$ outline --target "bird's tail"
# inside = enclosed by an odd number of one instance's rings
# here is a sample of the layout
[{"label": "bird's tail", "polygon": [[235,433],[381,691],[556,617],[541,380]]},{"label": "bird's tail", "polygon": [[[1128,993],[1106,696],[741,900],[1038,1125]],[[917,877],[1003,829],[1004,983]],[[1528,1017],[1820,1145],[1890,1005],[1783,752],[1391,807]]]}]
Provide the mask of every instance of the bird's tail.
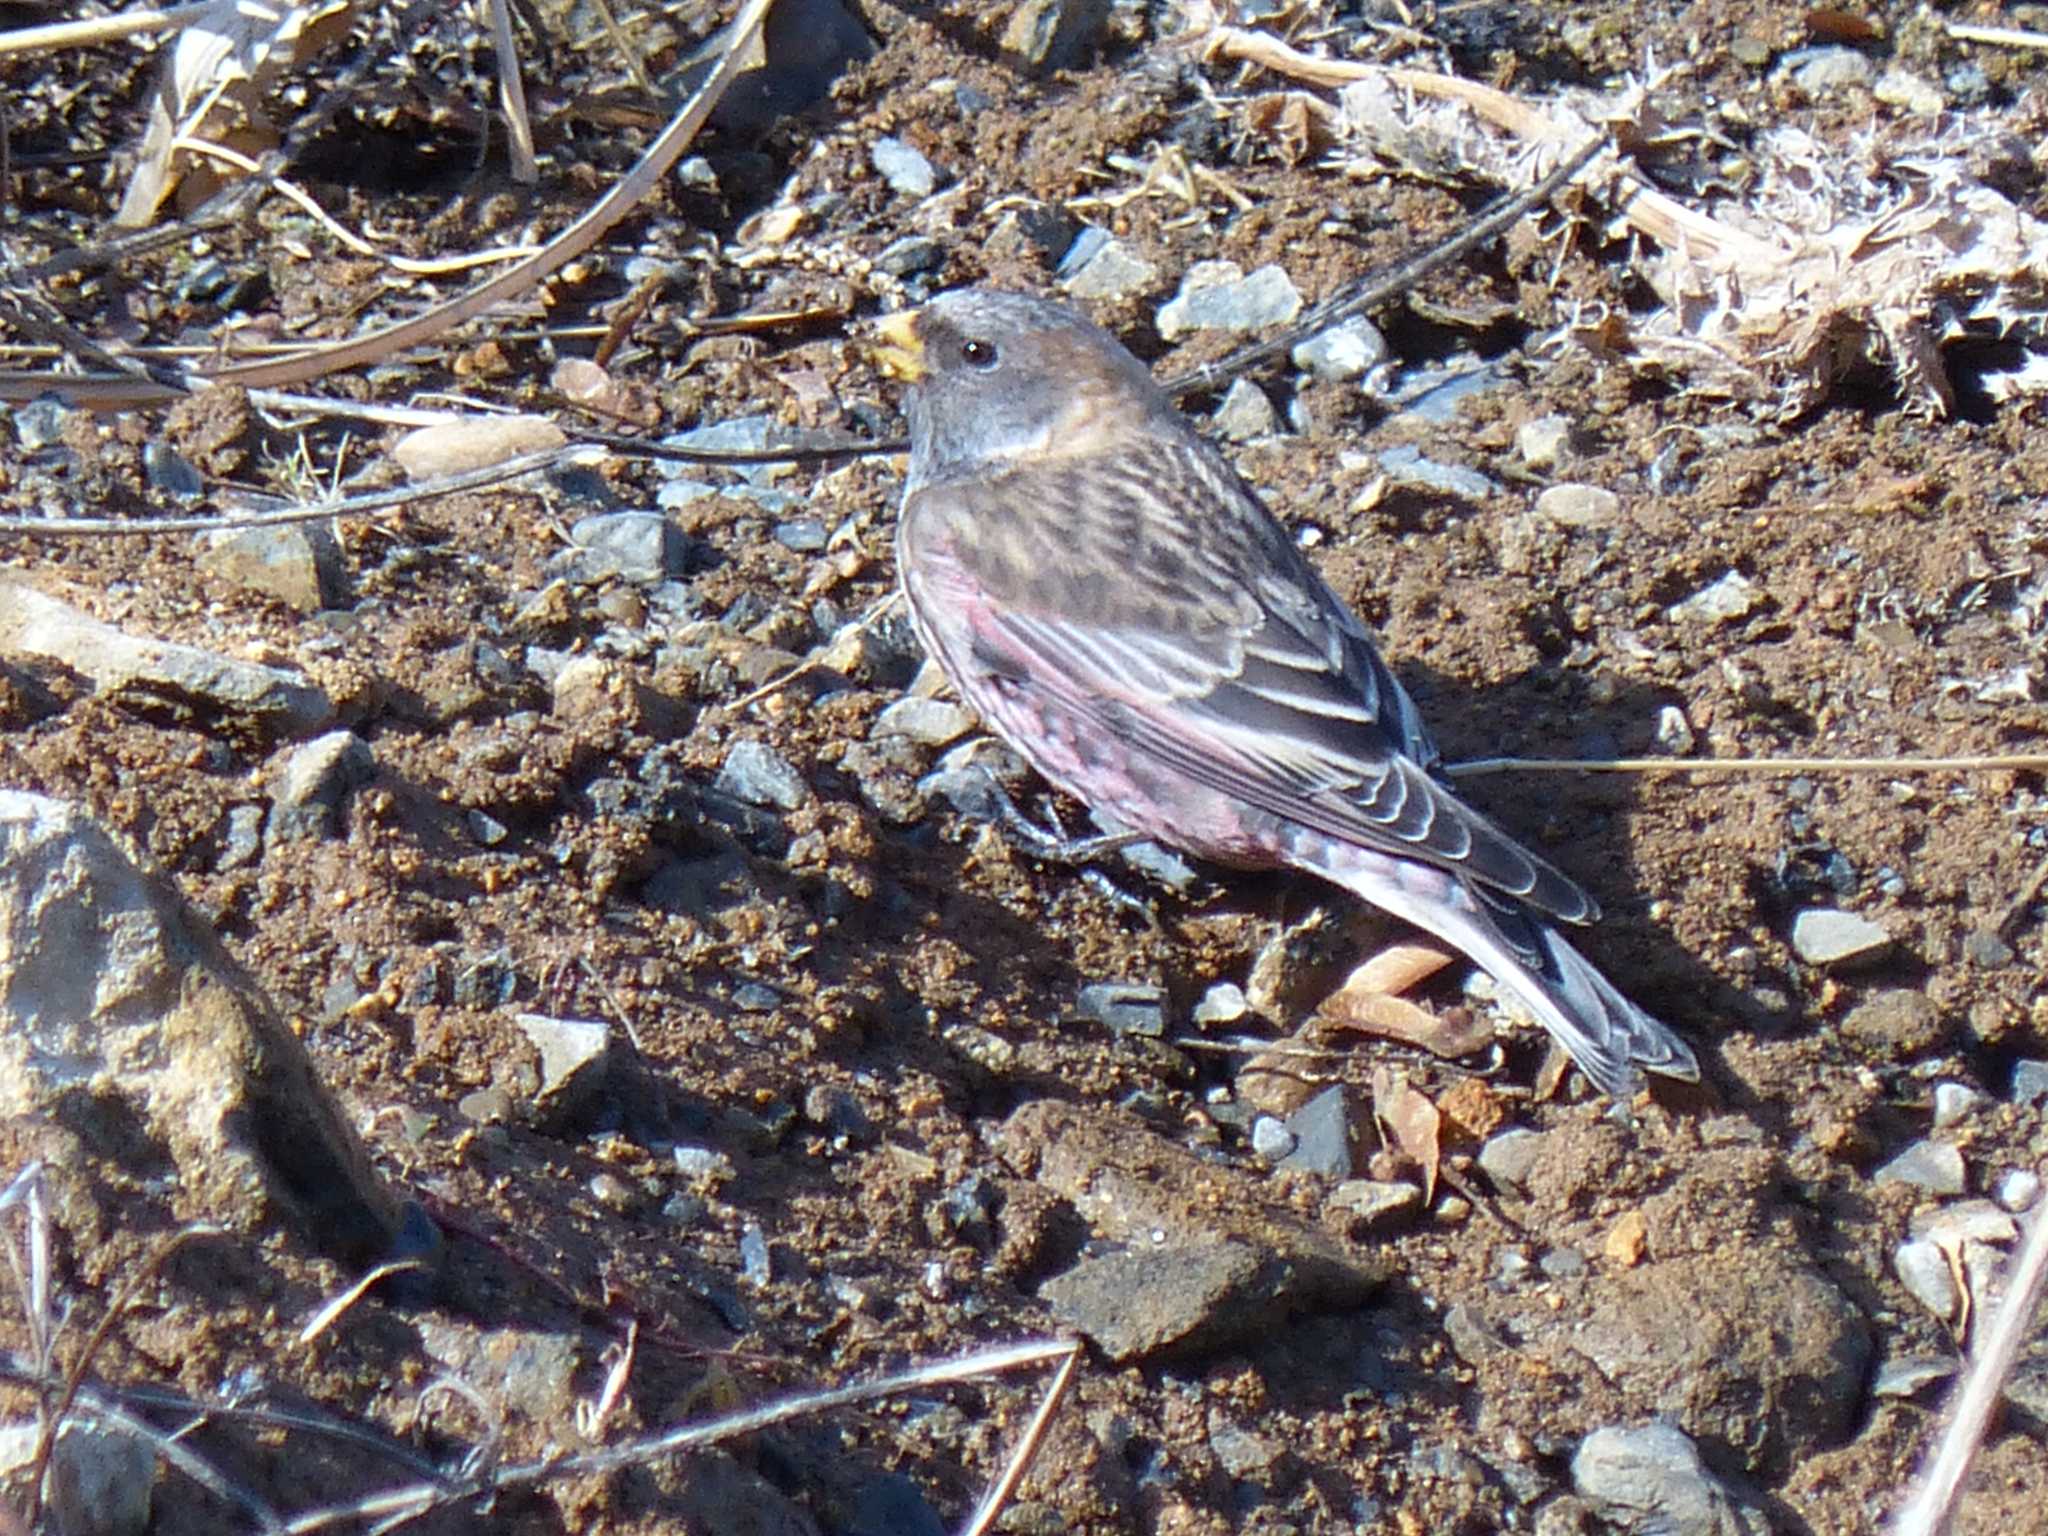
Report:
[{"label": "bird's tail", "polygon": [[1667,1026],[1629,1000],[1568,942],[1557,926],[1518,903],[1489,893],[1482,900],[1465,882],[1440,869],[1353,848],[1327,846],[1303,863],[1369,902],[1449,943],[1486,971],[1545,1026],[1598,1088],[1616,1098],[1627,1098],[1642,1086],[1642,1070],[1693,1082],[1699,1078],[1699,1064],[1691,1048]]}]

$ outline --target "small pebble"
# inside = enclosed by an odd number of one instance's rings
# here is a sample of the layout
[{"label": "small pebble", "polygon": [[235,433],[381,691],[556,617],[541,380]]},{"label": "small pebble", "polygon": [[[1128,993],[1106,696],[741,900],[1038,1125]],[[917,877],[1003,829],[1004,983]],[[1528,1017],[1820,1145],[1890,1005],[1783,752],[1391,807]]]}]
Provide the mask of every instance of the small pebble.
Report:
[{"label": "small pebble", "polygon": [[1717,581],[1667,609],[1667,617],[1674,621],[1722,623],[1743,617],[1755,609],[1762,600],[1762,594],[1752,581],[1737,572],[1730,571]]},{"label": "small pebble", "polygon": [[1257,1155],[1269,1162],[1278,1162],[1293,1152],[1298,1144],[1296,1136],[1279,1120],[1269,1115],[1260,1115],[1253,1123],[1251,1135],[1252,1148]]},{"label": "small pebble", "polygon": [[1890,948],[1893,939],[1884,928],[1855,914],[1835,908],[1812,908],[1801,912],[1794,922],[1791,939],[1794,950],[1805,963],[1818,966],[1834,966],[1878,957]]},{"label": "small pebble", "polygon": [[1676,706],[1666,704],[1658,712],[1655,738],[1660,750],[1674,756],[1686,756],[1692,753],[1696,744],[1695,734],[1683,710]]},{"label": "small pebble", "polygon": [[775,749],[764,742],[750,739],[734,743],[729,749],[715,783],[717,789],[748,804],[792,811],[803,805],[810,795],[809,787],[795,768]]},{"label": "small pebble", "polygon": [[1354,317],[1295,346],[1290,357],[1294,366],[1325,382],[1347,382],[1361,378],[1389,355],[1388,345],[1376,326],[1362,317]]},{"label": "small pebble", "polygon": [[772,533],[777,542],[790,550],[801,553],[812,553],[824,550],[829,538],[829,531],[821,520],[808,519],[776,524]]},{"label": "small pebble", "polygon": [[1830,99],[1843,90],[1870,85],[1875,75],[1875,66],[1869,57],[1856,49],[1844,47],[1822,47],[1802,50],[1787,55],[1780,67],[1789,66],[1792,80],[1809,98],[1817,101]]},{"label": "small pebble", "polygon": [[1923,1140],[1913,1144],[1875,1171],[1873,1178],[1874,1185],[1906,1184],[1939,1196],[1961,1195],[1966,1185],[1966,1170],[1961,1153],[1949,1143]]},{"label": "small pebble", "polygon": [[936,185],[937,177],[934,168],[924,155],[897,137],[885,137],[876,141],[870,152],[871,162],[892,189],[904,195],[919,198],[930,196]]},{"label": "small pebble", "polygon": [[2021,1060],[2015,1064],[2011,1081],[2011,1100],[2016,1106],[2027,1107],[2048,1101],[2048,1060]]},{"label": "small pebble", "polygon": [[1546,472],[1558,468],[1572,456],[1572,433],[1570,420],[1563,415],[1549,414],[1524,423],[1516,432],[1516,448],[1525,465],[1532,470]]},{"label": "small pebble", "polygon": [[1212,418],[1212,424],[1218,435],[1228,441],[1245,442],[1275,434],[1281,429],[1280,419],[1265,391],[1249,380],[1241,378],[1232,383]]},{"label": "small pebble", "polygon": [[947,701],[915,696],[906,696],[891,703],[877,717],[870,734],[876,737],[895,735],[926,746],[946,746],[974,729],[976,717],[969,709]]},{"label": "small pebble", "polygon": [[1984,1095],[1960,1083],[1944,1082],[1936,1085],[1933,1095],[1933,1126],[1938,1129],[1946,1128],[1967,1117],[1987,1100]]},{"label": "small pebble", "polygon": [[1872,1395],[1880,1398],[1903,1399],[1914,1397],[1927,1386],[1953,1376],[1959,1365],[1954,1359],[1936,1356],[1912,1356],[1887,1361],[1878,1369],[1871,1386]]},{"label": "small pebble", "polygon": [[1234,262],[1207,261],[1195,263],[1188,271],[1176,296],[1160,309],[1155,321],[1161,337],[1170,343],[1201,329],[1243,333],[1288,324],[1298,316],[1304,301],[1283,268],[1270,264],[1247,275]]},{"label": "small pebble", "polygon": [[1243,1018],[1250,1009],[1243,989],[1235,982],[1217,982],[1207,989],[1192,1011],[1193,1022],[1200,1026],[1231,1023]]},{"label": "small pebble", "polygon": [[1617,494],[1603,487],[1576,483],[1565,483],[1547,487],[1535,501],[1535,513],[1557,526],[1572,528],[1599,528],[1612,526],[1620,517],[1623,503]]},{"label": "small pebble", "polygon": [[768,1243],[762,1228],[757,1224],[750,1222],[743,1228],[739,1248],[743,1277],[748,1284],[758,1288],[767,1286],[772,1277],[772,1262]]},{"label": "small pebble", "polygon": [[1938,1321],[1946,1322],[1954,1316],[1960,1301],[1947,1257],[1938,1245],[1930,1241],[1914,1240],[1900,1244],[1894,1252],[1893,1265],[1903,1286]]},{"label": "small pebble", "polygon": [[1118,1035],[1132,1035],[1154,1038],[1164,1037],[1166,1024],[1164,994],[1158,986],[1140,983],[1102,982],[1084,985],[1077,996],[1076,1009],[1080,1016],[1103,1025]]},{"label": "small pebble", "polygon": [[2019,1214],[2031,1209],[2040,1196],[2042,1185],[2041,1177],[2029,1169],[2011,1169],[2001,1176],[1995,1188],[1995,1200],[2006,1211]]},{"label": "small pebble", "polygon": [[1149,290],[1157,278],[1157,268],[1099,227],[1089,225],[1075,239],[1057,268],[1056,279],[1062,290],[1075,297],[1111,301],[1129,298]]}]

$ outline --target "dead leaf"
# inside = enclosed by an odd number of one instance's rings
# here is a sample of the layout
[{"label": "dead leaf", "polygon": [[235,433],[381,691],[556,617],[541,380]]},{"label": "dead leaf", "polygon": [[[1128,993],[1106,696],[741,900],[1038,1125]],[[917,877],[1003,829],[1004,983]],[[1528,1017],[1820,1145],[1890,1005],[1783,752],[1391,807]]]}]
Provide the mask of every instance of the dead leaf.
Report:
[{"label": "dead leaf", "polygon": [[1336,110],[1320,99],[1303,91],[1274,92],[1254,99],[1245,106],[1245,125],[1251,134],[1266,139],[1285,164],[1293,166],[1320,155],[1334,143],[1342,120]]},{"label": "dead leaf", "polygon": [[1384,1138],[1419,1169],[1423,1175],[1424,1204],[1432,1202],[1441,1160],[1441,1116],[1431,1100],[1407,1080],[1406,1075],[1387,1067],[1376,1068],[1372,1078],[1373,1114]]},{"label": "dead leaf", "polygon": [[1398,996],[1407,993],[1450,963],[1452,956],[1442,947],[1420,942],[1403,942],[1389,945],[1354,970],[1339,991]]}]

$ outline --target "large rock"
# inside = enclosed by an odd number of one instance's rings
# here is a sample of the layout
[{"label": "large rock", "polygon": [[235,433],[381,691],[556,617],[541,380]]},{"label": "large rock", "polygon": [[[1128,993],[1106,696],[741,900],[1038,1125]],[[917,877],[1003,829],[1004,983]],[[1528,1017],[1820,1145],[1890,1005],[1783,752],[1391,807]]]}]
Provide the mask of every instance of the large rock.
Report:
[{"label": "large rock", "polygon": [[318,1081],[302,1045],[249,978],[167,883],[135,866],[102,827],[68,803],[0,789],[0,1116],[50,1121],[154,1182],[175,1167],[170,1196],[176,1218],[253,1233],[287,1221],[345,1263],[360,1264],[389,1254],[402,1229],[401,1211],[375,1178],[342,1110]]},{"label": "large rock", "polygon": [[332,721],[335,712],[326,694],[295,672],[235,659],[190,646],[136,636],[90,616],[19,581],[0,577],[0,656],[50,660],[81,674],[121,701],[146,707],[173,706],[246,719],[268,730],[285,735],[310,735]]}]

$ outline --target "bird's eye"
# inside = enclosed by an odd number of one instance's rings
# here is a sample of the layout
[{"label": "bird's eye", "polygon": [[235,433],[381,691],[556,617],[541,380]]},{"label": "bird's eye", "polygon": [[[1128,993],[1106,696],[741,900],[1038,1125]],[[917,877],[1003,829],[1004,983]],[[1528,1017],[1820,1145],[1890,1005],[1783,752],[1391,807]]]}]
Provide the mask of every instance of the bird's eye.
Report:
[{"label": "bird's eye", "polygon": [[969,339],[961,343],[960,352],[961,359],[974,368],[985,371],[994,367],[998,359],[998,349],[993,343],[979,339]]}]

